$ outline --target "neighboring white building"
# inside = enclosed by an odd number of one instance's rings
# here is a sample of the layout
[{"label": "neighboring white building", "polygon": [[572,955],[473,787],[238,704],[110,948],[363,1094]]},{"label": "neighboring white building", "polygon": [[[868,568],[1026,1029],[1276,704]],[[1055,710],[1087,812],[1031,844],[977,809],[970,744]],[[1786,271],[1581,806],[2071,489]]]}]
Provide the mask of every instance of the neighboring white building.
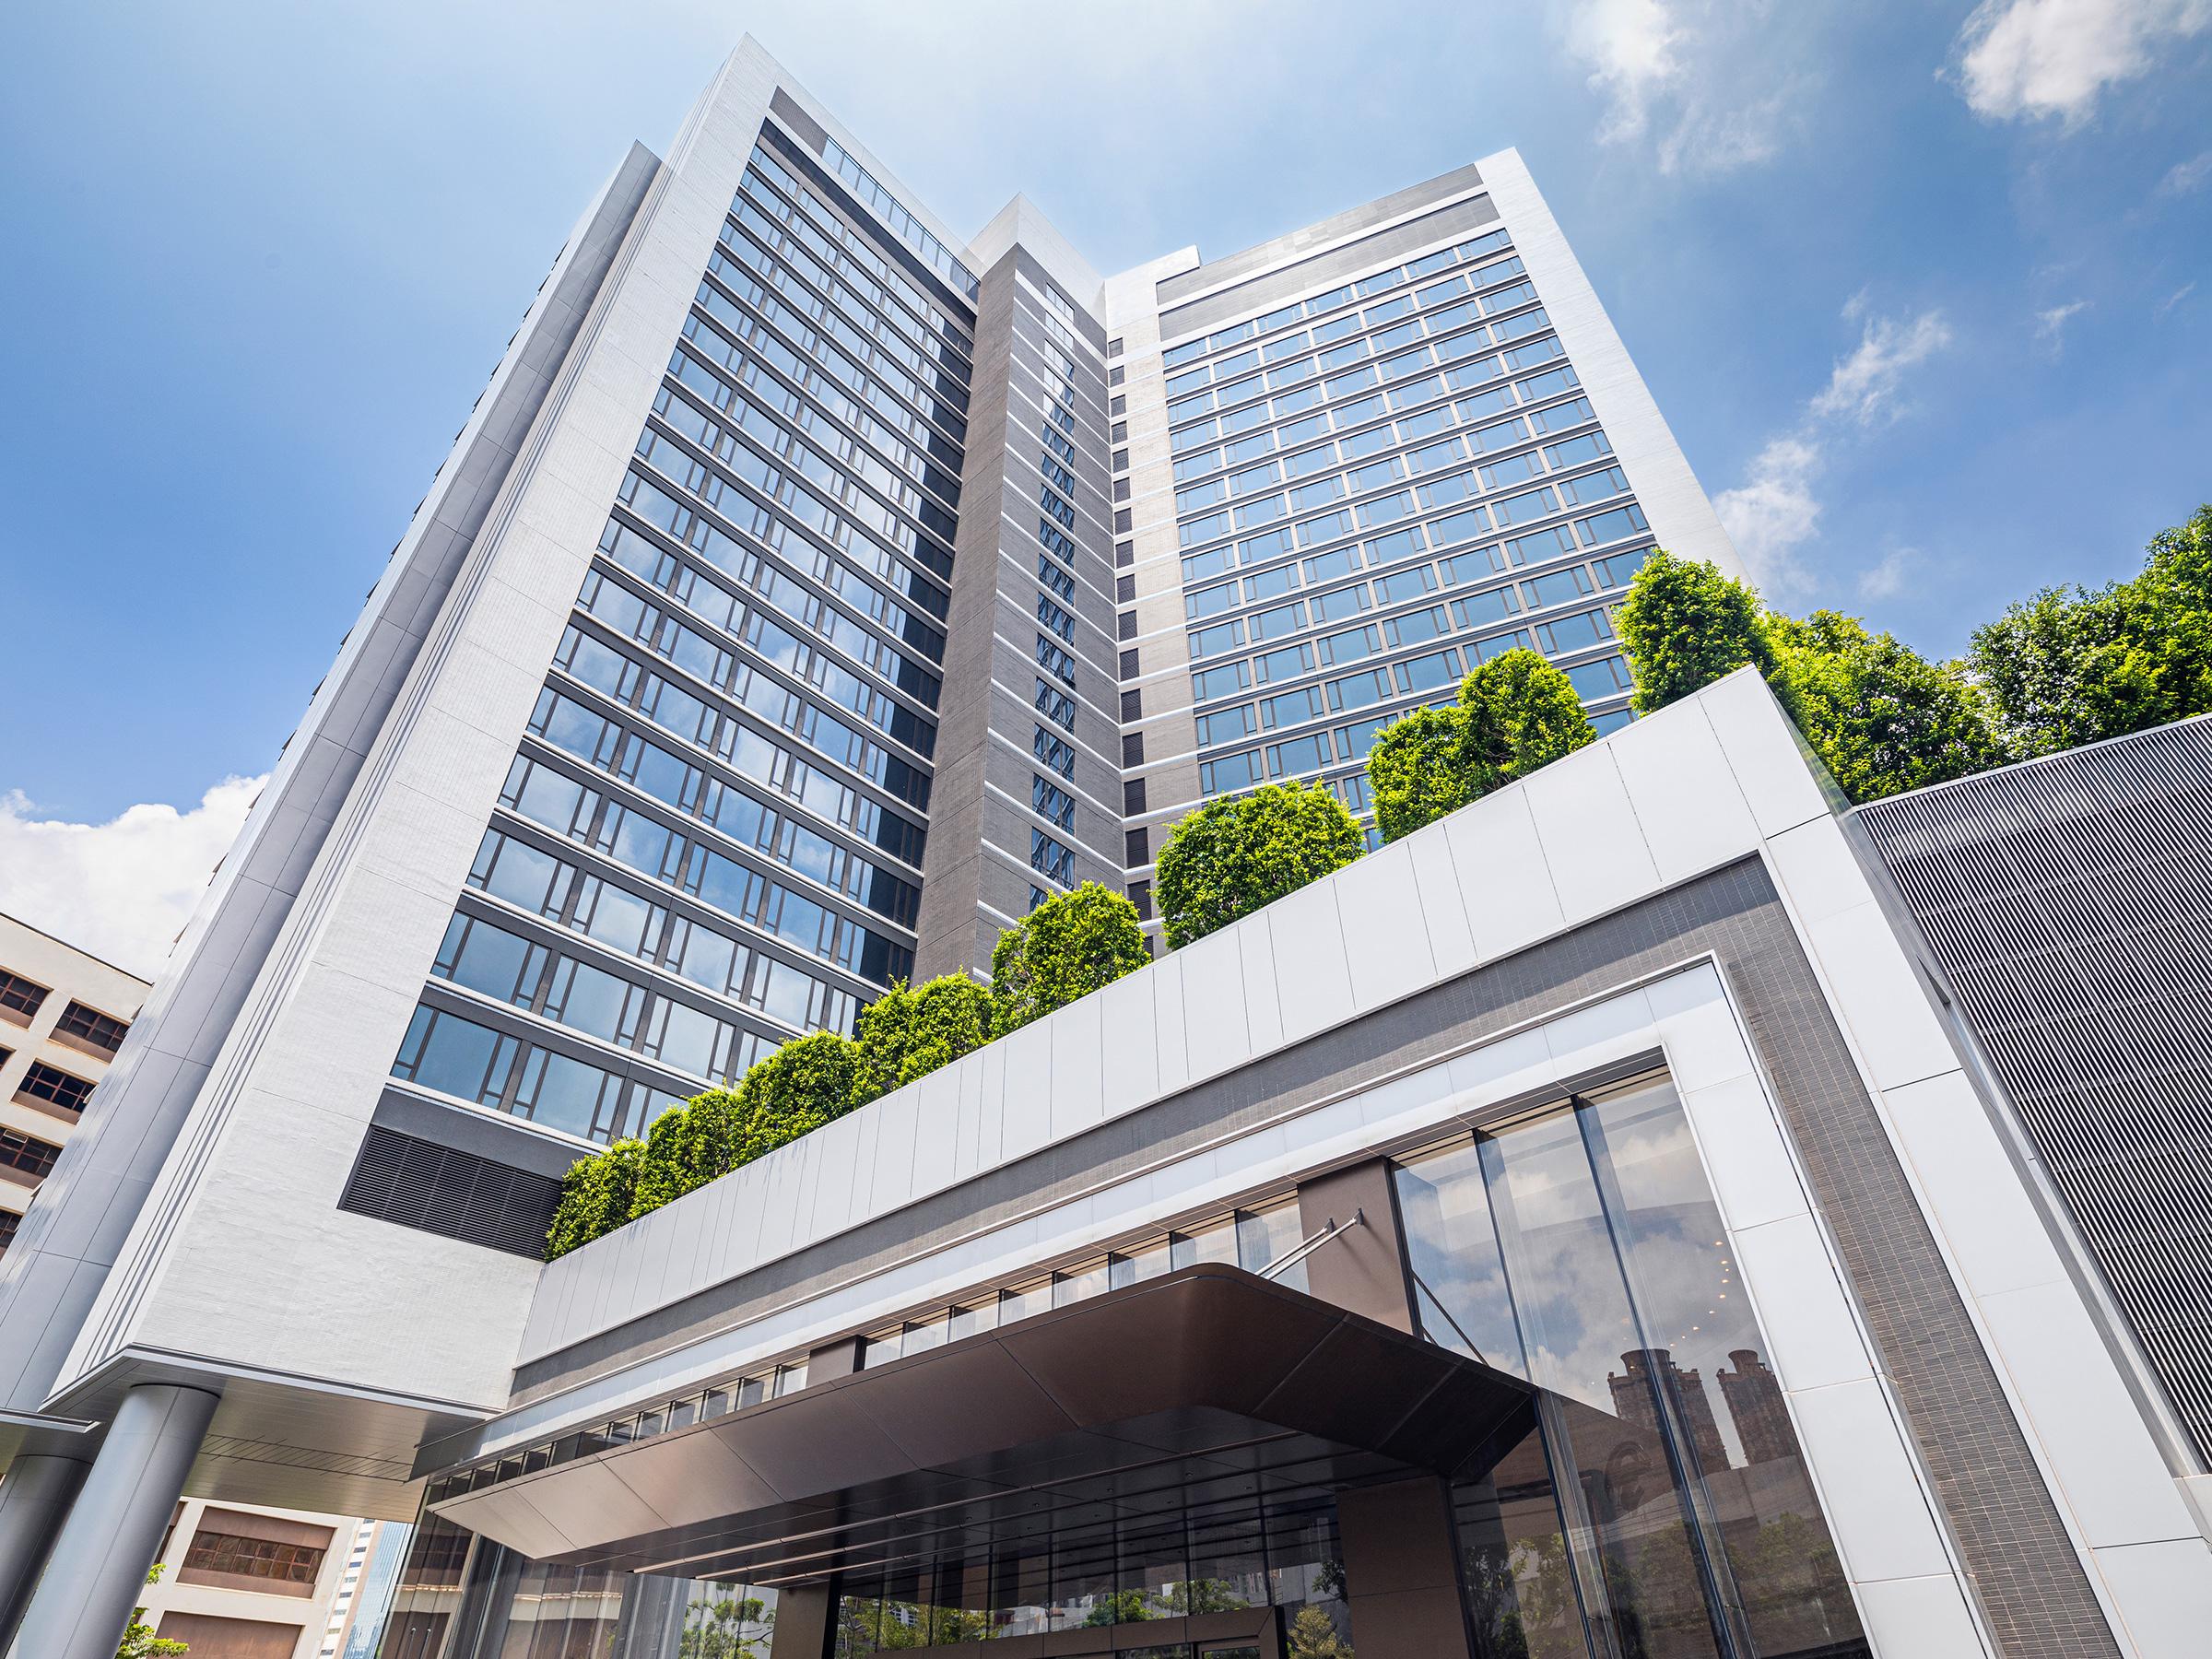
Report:
[{"label": "neighboring white building", "polygon": [[13,917],[0,912],[0,1255],[4,1255],[41,1185],[53,1168],[151,987],[148,982]]},{"label": "neighboring white building", "polygon": [[189,1642],[192,1659],[338,1659],[357,1632],[371,1644],[382,1620],[382,1601],[361,1595],[363,1582],[379,1580],[378,1554],[403,1547],[407,1529],[383,1523],[190,1499],[180,1501],[160,1549],[161,1577],[143,1593],[147,1622],[158,1636]]}]

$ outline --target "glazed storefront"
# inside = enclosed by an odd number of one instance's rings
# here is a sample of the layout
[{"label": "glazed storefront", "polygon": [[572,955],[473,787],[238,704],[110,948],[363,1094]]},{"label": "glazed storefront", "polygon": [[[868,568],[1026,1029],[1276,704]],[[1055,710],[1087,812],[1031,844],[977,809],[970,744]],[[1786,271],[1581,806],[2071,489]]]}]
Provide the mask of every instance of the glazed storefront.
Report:
[{"label": "glazed storefront", "polygon": [[[1469,1653],[1497,1659],[1811,1659],[1868,1651],[1683,1108],[1664,1072],[1652,1069],[1599,1089],[1558,1095],[1346,1167],[1217,1216],[879,1328],[783,1393],[714,1388],[435,1485],[382,1649],[395,1659],[807,1659],[989,1643],[1001,1654],[1148,1653],[1182,1659]],[[650,1500],[649,1529],[625,1509],[630,1493]]]}]

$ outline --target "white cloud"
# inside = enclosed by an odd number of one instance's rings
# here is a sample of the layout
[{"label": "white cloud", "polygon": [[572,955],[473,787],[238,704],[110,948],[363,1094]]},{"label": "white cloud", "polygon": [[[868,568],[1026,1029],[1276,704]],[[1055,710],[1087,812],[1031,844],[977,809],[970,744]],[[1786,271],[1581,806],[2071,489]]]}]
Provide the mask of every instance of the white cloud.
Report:
[{"label": "white cloud", "polygon": [[[1589,68],[1588,83],[1606,102],[1598,135],[1603,143],[1653,146],[1658,168],[1667,174],[1721,172],[1764,161],[1776,153],[1803,89],[1799,77],[1777,72],[1771,42],[1761,29],[1769,6],[1716,4],[1716,0],[1578,0],[1567,16],[1566,50]],[[1768,88],[1767,96],[1745,100],[1743,88]]]},{"label": "white cloud", "polygon": [[1908,561],[1916,555],[1914,549],[1900,547],[1891,550],[1877,564],[1861,572],[1857,580],[1858,593],[1863,599],[1877,600],[1893,596],[1901,589]]},{"label": "white cloud", "polygon": [[2174,164],[2162,178],[2153,193],[2157,197],[2176,198],[2193,194],[2212,180],[2212,150],[2208,150],[2192,159]]},{"label": "white cloud", "polygon": [[103,959],[147,978],[157,973],[222,857],[229,851],[265,779],[229,777],[206,792],[197,806],[182,811],[165,804],[135,804],[107,823],[90,824],[37,818],[33,804],[18,790],[0,796],[0,909]]},{"label": "white cloud", "polygon": [[[1804,415],[1791,430],[1770,440],[1752,461],[1744,483],[1713,498],[1715,508],[1754,581],[1771,600],[1803,594],[1814,584],[1801,551],[1818,538],[1821,505],[1816,488],[1839,429],[1849,426],[1870,427],[1901,412],[1906,374],[1950,344],[1953,333],[1940,311],[1931,310],[1905,320],[1869,315],[1863,295],[1845,306],[1846,318],[1864,319],[1860,345],[1834,365],[1828,384],[1808,400]],[[1898,567],[1885,577],[1890,559],[1862,577],[1862,593],[1878,598],[1865,583],[1901,578],[1902,555],[1893,555]]]},{"label": "white cloud", "polygon": [[1798,548],[1817,536],[1820,505],[1811,488],[1826,461],[1819,446],[1808,432],[1771,439],[1752,462],[1746,483],[1714,497],[1714,507],[1757,586],[1772,597],[1804,589],[1809,578],[1797,556]]},{"label": "white cloud", "polygon": [[2060,355],[2064,347],[2064,328],[2070,319],[2088,308],[2088,300],[2077,300],[2036,312],[2035,339],[2054,358]]},{"label": "white cloud", "polygon": [[2179,305],[2192,294],[2198,285],[2193,279],[2171,294],[2154,308],[2154,320],[2161,322]]},{"label": "white cloud", "polygon": [[2103,90],[2141,76],[2154,66],[2163,47],[2212,27],[2212,0],[1983,0],[1965,22],[1956,43],[1956,79],[1971,109],[1991,120],[2057,118],[2070,129],[2089,118]]},{"label": "white cloud", "polygon": [[[1939,311],[1925,311],[1909,321],[1888,317],[1869,317],[1850,357],[1841,359],[1807,407],[1823,420],[1853,419],[1865,426],[1897,418],[1899,394],[1907,371],[1917,368],[1951,343],[1951,327]],[[1864,295],[1843,308],[1843,315],[1855,318],[1865,314]]]}]

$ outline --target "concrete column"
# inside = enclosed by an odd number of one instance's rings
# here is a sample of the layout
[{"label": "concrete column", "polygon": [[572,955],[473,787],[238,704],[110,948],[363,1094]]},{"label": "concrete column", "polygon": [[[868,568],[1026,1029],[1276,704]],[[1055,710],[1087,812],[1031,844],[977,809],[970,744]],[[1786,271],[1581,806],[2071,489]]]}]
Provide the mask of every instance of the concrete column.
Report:
[{"label": "concrete column", "polygon": [[88,1458],[19,1453],[0,1481],[0,1648],[4,1648],[17,1628],[71,1504],[90,1465]]},{"label": "concrete column", "polygon": [[1338,1513],[1351,1624],[1351,1645],[1360,1659],[1469,1659],[1469,1636],[1458,1577],[1455,1543],[1447,1488],[1441,1479],[1424,1476],[1383,1486],[1352,1488],[1338,1494]]},{"label": "concrete column", "polygon": [[[1300,1185],[1298,1195],[1302,1236],[1311,1237],[1334,1220],[1347,1227],[1304,1259],[1307,1282],[1312,1296],[1409,1334],[1418,1330],[1401,1250],[1397,1206],[1388,1161],[1378,1159],[1331,1172]],[[1365,1225],[1349,1227],[1355,1215],[1364,1215]]]},{"label": "concrete column", "polygon": [[127,1392],[64,1524],[9,1653],[10,1659],[112,1659],[135,1607],[143,1596],[145,1579],[219,1398],[200,1388],[147,1384]]}]

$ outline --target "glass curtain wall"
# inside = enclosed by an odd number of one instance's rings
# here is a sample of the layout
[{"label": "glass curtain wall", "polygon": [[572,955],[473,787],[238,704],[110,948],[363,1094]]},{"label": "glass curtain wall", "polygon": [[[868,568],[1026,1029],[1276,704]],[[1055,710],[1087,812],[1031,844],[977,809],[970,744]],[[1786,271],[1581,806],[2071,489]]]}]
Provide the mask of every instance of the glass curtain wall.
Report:
[{"label": "glass curtain wall", "polygon": [[1740,1659],[1866,1653],[1866,1645],[1689,1130],[1673,1087],[1661,1081],[1584,1100],[1406,1161],[1395,1173],[1422,1323],[1430,1336],[1548,1391],[1525,1419],[1502,1431],[1487,1475],[1455,1492],[1464,1568],[1479,1653],[1494,1656],[1609,1654],[1623,1659]]}]

